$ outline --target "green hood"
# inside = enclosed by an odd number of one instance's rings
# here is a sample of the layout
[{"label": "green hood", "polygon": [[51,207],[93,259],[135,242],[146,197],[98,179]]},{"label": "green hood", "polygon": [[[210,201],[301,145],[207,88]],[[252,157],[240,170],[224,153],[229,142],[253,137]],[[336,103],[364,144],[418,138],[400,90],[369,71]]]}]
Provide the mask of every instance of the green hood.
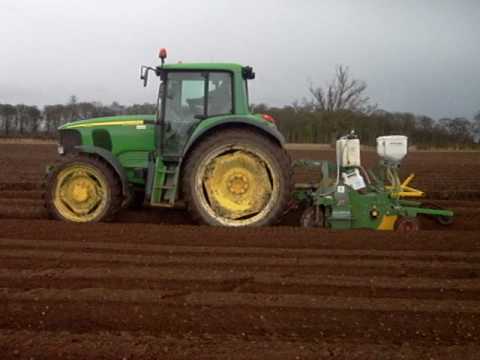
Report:
[{"label": "green hood", "polygon": [[120,116],[102,117],[83,120],[76,121],[65,124],[59,128],[59,130],[79,128],[86,128],[100,126],[107,126],[136,125],[140,125],[144,124],[144,121],[155,121],[155,115],[122,115]]}]

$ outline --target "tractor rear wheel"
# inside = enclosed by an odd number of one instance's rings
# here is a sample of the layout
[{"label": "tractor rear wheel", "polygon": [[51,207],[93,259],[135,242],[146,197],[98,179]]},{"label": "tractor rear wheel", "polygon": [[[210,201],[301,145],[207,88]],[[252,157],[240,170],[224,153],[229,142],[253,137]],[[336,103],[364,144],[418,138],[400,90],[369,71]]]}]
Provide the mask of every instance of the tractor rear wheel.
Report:
[{"label": "tractor rear wheel", "polygon": [[193,149],[184,166],[183,193],[189,210],[195,220],[211,225],[224,226],[261,226],[271,224],[279,220],[286,208],[291,194],[291,168],[290,159],[286,151],[269,139],[253,131],[244,129],[231,129],[218,132],[201,142]]},{"label": "tractor rear wheel", "polygon": [[111,219],[116,212],[120,209],[122,201],[121,190],[121,185],[117,175],[107,164],[97,158],[85,155],[71,155],[63,158],[49,173],[46,178],[44,201],[46,209],[53,218],[66,221],[82,223],[91,222],[97,222]]}]

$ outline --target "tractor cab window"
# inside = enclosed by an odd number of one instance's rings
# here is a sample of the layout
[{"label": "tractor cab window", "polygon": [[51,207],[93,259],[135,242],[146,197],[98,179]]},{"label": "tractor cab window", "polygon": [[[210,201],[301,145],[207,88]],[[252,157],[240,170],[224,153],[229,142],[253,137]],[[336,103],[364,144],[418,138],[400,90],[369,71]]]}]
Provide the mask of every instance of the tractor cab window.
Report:
[{"label": "tractor cab window", "polygon": [[231,74],[226,72],[187,71],[183,72],[176,71],[168,72],[166,84],[166,91],[164,95],[165,107],[165,112],[164,117],[165,125],[164,144],[173,152],[180,152],[198,123],[208,117],[233,113],[232,92],[232,85]]},{"label": "tractor cab window", "polygon": [[204,115],[205,97],[205,75],[201,73],[191,72],[174,72],[169,74],[167,84],[167,88],[165,110],[165,121],[168,127],[186,137],[188,132],[195,122],[198,121],[198,116]]},{"label": "tractor cab window", "polygon": [[208,116],[231,114],[233,112],[232,95],[232,88],[231,77],[229,73],[219,72],[214,72],[209,74],[208,95]]}]

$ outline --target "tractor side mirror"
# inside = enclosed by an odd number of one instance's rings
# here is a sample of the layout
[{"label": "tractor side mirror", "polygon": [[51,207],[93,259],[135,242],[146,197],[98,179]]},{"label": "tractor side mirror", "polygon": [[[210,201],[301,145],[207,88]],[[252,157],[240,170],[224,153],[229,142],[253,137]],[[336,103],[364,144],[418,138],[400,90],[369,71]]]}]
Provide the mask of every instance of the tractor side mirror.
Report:
[{"label": "tractor side mirror", "polygon": [[242,68],[242,75],[245,80],[251,80],[255,79],[255,72],[254,72],[252,67],[248,66]]},{"label": "tractor side mirror", "polygon": [[140,79],[144,81],[143,82],[144,87],[146,87],[148,82],[148,77],[149,67],[145,66],[142,66],[141,68],[140,75]]},{"label": "tractor side mirror", "polygon": [[150,71],[157,73],[157,69],[147,66],[143,65],[142,67],[141,65],[140,78],[142,80],[143,80],[144,87],[147,85],[148,81],[148,76]]}]

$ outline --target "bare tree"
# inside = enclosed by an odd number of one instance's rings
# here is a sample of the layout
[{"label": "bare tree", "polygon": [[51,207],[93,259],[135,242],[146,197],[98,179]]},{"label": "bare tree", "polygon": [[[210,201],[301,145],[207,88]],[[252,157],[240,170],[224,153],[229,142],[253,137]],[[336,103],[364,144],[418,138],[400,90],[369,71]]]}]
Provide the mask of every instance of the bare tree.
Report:
[{"label": "bare tree", "polygon": [[1,116],[3,120],[3,131],[6,136],[10,135],[11,127],[10,127],[12,120],[16,113],[16,111],[15,107],[9,104],[5,104],[0,107]]},{"label": "bare tree", "polygon": [[363,81],[351,78],[348,67],[341,65],[337,66],[334,80],[325,87],[314,87],[312,83],[309,89],[314,99],[315,110],[331,112],[343,110],[347,110],[366,114],[370,114],[375,111],[377,106],[371,103],[370,97],[366,96],[365,92],[367,88],[367,84]]},{"label": "bare tree", "polygon": [[67,111],[67,115],[66,119],[70,122],[76,120],[78,116],[78,100],[76,95],[71,95],[69,98],[68,102],[65,106],[65,110]]}]

